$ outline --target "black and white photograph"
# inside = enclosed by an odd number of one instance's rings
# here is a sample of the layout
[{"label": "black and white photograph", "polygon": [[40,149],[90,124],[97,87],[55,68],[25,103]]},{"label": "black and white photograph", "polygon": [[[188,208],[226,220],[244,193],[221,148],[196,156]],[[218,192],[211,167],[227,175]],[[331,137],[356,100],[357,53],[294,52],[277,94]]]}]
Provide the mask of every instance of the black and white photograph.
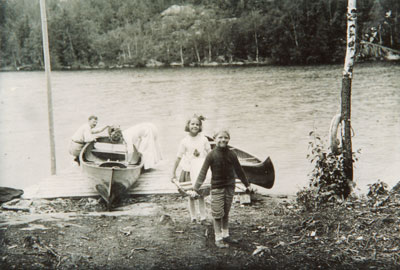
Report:
[{"label": "black and white photograph", "polygon": [[400,0],[0,0],[0,269],[363,269],[400,269]]}]

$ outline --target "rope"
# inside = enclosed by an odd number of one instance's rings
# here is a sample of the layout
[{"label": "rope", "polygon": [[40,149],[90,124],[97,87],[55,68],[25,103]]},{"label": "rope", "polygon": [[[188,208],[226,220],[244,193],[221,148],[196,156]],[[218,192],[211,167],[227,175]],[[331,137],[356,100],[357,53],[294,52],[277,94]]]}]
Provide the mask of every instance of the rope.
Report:
[{"label": "rope", "polygon": [[337,137],[338,129],[342,119],[340,114],[337,114],[332,118],[329,131],[329,149],[330,149],[332,153],[337,155],[340,153],[339,148],[340,141]]}]

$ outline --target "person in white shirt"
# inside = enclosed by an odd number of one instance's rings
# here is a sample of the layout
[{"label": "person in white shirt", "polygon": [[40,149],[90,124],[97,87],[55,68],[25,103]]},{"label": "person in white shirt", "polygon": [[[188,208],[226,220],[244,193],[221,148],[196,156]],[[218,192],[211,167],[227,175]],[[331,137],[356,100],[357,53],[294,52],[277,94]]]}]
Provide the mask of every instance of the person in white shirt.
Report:
[{"label": "person in white shirt", "polygon": [[158,130],[156,126],[151,123],[145,122],[133,126],[127,129],[122,131],[123,138],[127,146],[128,154],[128,162],[135,158],[134,152],[138,151],[141,155],[141,158],[144,164],[144,170],[150,169],[156,167],[158,163],[162,160],[162,155],[161,148],[158,141]]},{"label": "person in white shirt", "polygon": [[96,139],[96,136],[93,134],[97,134],[102,132],[108,128],[110,126],[105,126],[104,128],[100,129],[94,129],[97,125],[98,121],[98,117],[93,115],[91,115],[88,119],[88,123],[83,124],[73,135],[71,138],[69,152],[73,157],[74,155],[74,161],[75,161],[79,164],[80,164],[79,157],[79,155],[81,151],[85,144],[92,141]]}]

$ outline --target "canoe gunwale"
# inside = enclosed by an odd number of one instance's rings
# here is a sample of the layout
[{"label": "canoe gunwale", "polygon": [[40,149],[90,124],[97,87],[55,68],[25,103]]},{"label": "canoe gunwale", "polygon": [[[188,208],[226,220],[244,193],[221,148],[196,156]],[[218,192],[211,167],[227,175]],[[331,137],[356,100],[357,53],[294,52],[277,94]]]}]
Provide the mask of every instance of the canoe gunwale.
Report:
[{"label": "canoe gunwale", "polygon": [[94,183],[95,188],[101,197],[106,201],[109,211],[114,200],[118,198],[121,194],[115,194],[114,190],[126,190],[133,186],[140,176],[144,165],[142,160],[139,164],[129,164],[125,161],[113,160],[106,160],[96,157],[96,161],[88,160],[85,155],[94,155],[89,152],[93,149],[94,141],[86,144],[80,152],[80,159],[82,171],[87,178]]},{"label": "canoe gunwale", "polygon": [[[275,180],[275,172],[274,167],[272,161],[269,156],[263,161],[259,158],[245,151],[230,145],[228,145],[231,150],[235,152],[238,156],[239,161],[250,183],[269,189],[273,187]],[[249,158],[256,160],[258,162],[247,162],[243,160],[245,159],[239,157],[238,153]],[[206,136],[210,143],[212,147],[215,147],[215,142],[212,137]]]}]

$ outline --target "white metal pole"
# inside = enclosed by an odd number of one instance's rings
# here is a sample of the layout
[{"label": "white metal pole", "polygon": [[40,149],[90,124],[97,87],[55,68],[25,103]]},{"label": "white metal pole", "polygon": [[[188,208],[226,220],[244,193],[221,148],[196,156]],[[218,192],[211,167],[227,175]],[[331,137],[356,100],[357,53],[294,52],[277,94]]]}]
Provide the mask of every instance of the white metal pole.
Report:
[{"label": "white metal pole", "polygon": [[42,25],[43,49],[44,54],[45,70],[46,77],[48,109],[49,134],[50,140],[51,162],[51,173],[52,175],[56,174],[56,158],[55,150],[54,127],[53,115],[52,98],[51,83],[50,74],[51,70],[50,61],[49,45],[48,41],[47,20],[46,11],[45,0],[40,0],[40,6]]}]

